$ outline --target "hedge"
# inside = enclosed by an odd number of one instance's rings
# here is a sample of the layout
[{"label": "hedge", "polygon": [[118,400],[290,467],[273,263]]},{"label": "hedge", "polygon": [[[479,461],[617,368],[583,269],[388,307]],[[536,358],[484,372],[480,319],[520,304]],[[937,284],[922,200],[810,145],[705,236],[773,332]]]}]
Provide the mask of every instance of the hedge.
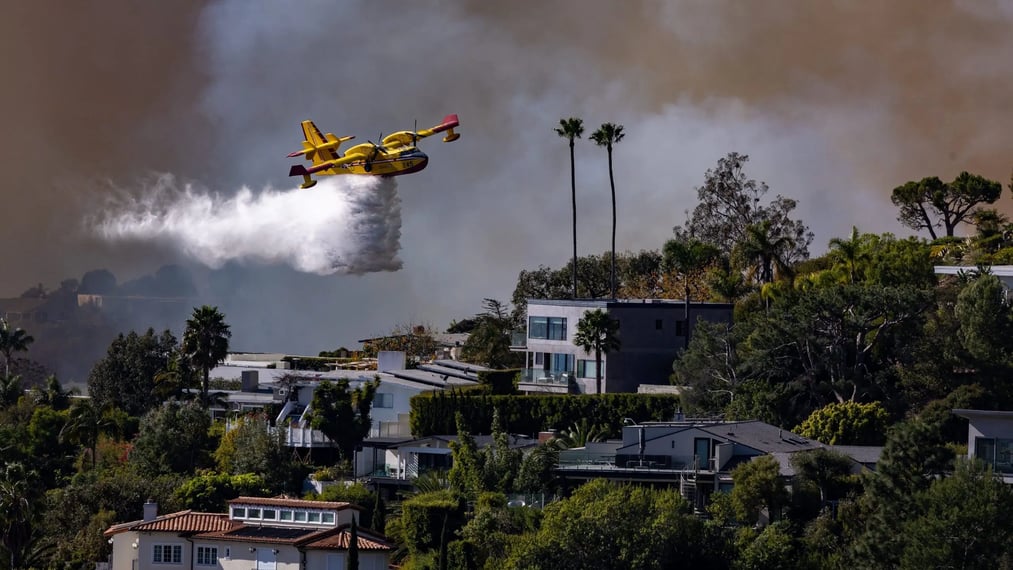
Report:
[{"label": "hedge", "polygon": [[422,393],[411,398],[410,423],[412,434],[416,437],[435,435],[452,435],[457,433],[455,419],[457,412],[463,416],[466,429],[473,434],[490,434],[493,410],[499,409],[504,428],[509,433],[534,435],[541,431],[568,429],[585,417],[594,425],[604,425],[611,436],[618,435],[625,418],[631,418],[634,422],[671,420],[680,406],[679,396],[670,394],[641,394],[625,393],[594,395],[536,395],[510,396],[469,393],[457,390]]}]

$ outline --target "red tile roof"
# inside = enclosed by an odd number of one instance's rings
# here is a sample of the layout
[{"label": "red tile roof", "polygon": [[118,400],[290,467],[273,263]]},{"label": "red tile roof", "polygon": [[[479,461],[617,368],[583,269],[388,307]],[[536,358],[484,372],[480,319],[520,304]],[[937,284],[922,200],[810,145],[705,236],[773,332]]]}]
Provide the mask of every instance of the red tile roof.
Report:
[{"label": "red tile roof", "polygon": [[190,533],[201,533],[223,531],[240,524],[230,520],[227,515],[214,513],[198,513],[188,510],[160,516],[151,521],[146,522],[142,520],[115,525],[106,530],[104,535],[109,536],[123,532],[132,531],[161,532]]},{"label": "red tile roof", "polygon": [[228,501],[229,505],[236,504],[263,505],[294,508],[328,509],[339,510],[350,508],[360,509],[359,507],[346,502],[334,502],[279,498],[240,497]]},{"label": "red tile roof", "polygon": [[[334,532],[330,532],[325,536],[305,542],[301,545],[306,548],[339,550],[347,550],[350,543],[351,535],[349,527],[346,525]],[[393,549],[392,545],[386,541],[378,537],[372,536],[360,529],[358,533],[357,542],[359,550],[384,550],[388,551]]]}]

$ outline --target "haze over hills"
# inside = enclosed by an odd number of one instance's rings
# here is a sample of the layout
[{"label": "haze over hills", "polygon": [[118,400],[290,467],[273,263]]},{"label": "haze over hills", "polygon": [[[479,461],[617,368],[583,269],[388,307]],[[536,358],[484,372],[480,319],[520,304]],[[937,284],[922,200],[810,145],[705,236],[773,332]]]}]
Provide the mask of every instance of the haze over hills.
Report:
[{"label": "haze over hills", "polygon": [[[1012,12],[1003,2],[782,3],[757,7],[736,2],[581,2],[541,2],[536,13],[468,0],[391,8],[375,2],[277,4],[230,0],[160,4],[112,0],[99,6],[17,3],[0,20],[0,46],[15,56],[0,61],[0,71],[12,87],[0,93],[0,154],[5,216],[0,293],[14,297],[32,282],[50,285],[101,266],[127,281],[172,263],[188,265],[208,302],[222,301],[239,345],[251,350],[315,352],[388,331],[398,322],[427,322],[439,326],[479,311],[483,297],[508,298],[520,269],[562,265],[570,254],[568,148],[551,130],[560,117],[579,116],[591,127],[607,121],[625,124],[627,137],[616,149],[619,250],[658,249],[691,207],[705,171],[731,150],[751,155],[748,175],[799,201],[798,215],[815,230],[814,253],[857,224],[862,231],[909,233],[898,225],[888,192],[905,181],[935,174],[948,180],[963,169],[1007,181],[1013,147],[1005,129],[1013,64]],[[105,243],[81,222],[120,190],[137,197],[153,174],[168,173],[231,198],[242,190],[289,189],[287,153],[299,147],[299,121],[312,117],[323,130],[365,138],[437,120],[451,111],[461,116],[461,143],[422,145],[432,158],[427,170],[401,180],[400,271],[325,278],[280,265],[230,264],[209,272],[164,243]],[[604,152],[582,139],[576,147],[579,249],[583,254],[606,250],[611,210]],[[1011,211],[1007,197],[997,205]]]}]

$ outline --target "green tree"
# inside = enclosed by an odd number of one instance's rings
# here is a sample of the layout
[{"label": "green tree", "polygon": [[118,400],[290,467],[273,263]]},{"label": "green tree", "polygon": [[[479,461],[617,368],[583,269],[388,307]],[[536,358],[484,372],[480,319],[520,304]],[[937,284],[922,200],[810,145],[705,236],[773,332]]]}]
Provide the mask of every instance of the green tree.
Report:
[{"label": "green tree", "polygon": [[589,137],[596,145],[605,147],[608,155],[609,176],[612,202],[611,262],[610,283],[611,298],[615,299],[617,295],[616,264],[616,223],[617,219],[616,210],[616,198],[612,160],[613,146],[621,141],[625,135],[623,126],[610,123],[604,123]]},{"label": "green tree", "polygon": [[369,433],[371,426],[370,412],[373,399],[380,382],[378,377],[373,380],[364,382],[354,389],[350,389],[350,382],[346,379],[339,379],[334,382],[323,380],[314,391],[309,415],[310,425],[321,432],[331,440],[338,449],[341,459],[351,460],[355,449]]},{"label": "green tree", "polygon": [[818,489],[822,506],[825,501],[830,500],[840,499],[850,487],[851,473],[856,463],[849,457],[840,453],[824,448],[817,448],[792,454],[790,462],[796,473],[793,487],[800,484],[809,483]]},{"label": "green tree", "polygon": [[730,494],[731,502],[737,518],[746,523],[753,523],[757,521],[762,509],[766,510],[771,520],[778,520],[781,509],[787,502],[788,494],[780,475],[780,465],[773,456],[765,455],[739,465],[732,472],[734,485]]},{"label": "green tree", "polygon": [[776,229],[772,220],[764,220],[758,223],[747,226],[744,237],[737,243],[732,255],[751,276],[760,284],[771,283],[778,277],[782,278],[791,270],[789,260],[794,247],[794,242],[791,236],[776,233]]},{"label": "green tree", "polygon": [[0,409],[12,406],[18,402],[24,392],[20,375],[6,375],[0,378]]},{"label": "green tree", "polygon": [[865,241],[859,233],[856,227],[853,226],[849,239],[833,238],[829,241],[830,256],[842,263],[846,265],[848,276],[848,282],[853,283],[859,280],[858,266],[866,258],[867,254],[865,250]]},{"label": "green tree", "polygon": [[692,238],[670,239],[663,245],[663,267],[678,274],[683,285],[685,345],[688,347],[690,335],[690,304],[694,296],[694,288],[698,288],[705,283],[703,277],[706,270],[720,255],[720,251],[716,247]]},{"label": "green tree", "polygon": [[1009,363],[1013,353],[1013,311],[1006,296],[1006,289],[995,275],[984,275],[974,280],[963,288],[958,296],[955,308],[955,315],[960,323],[958,335],[963,345],[973,357],[984,363]]},{"label": "green tree", "polygon": [[675,227],[675,238],[695,238],[718,247],[724,254],[730,254],[737,244],[745,240],[747,227],[765,222],[771,223],[766,234],[791,241],[791,249],[783,252],[782,261],[787,265],[808,258],[808,247],[813,238],[812,232],[800,221],[791,219],[791,214],[797,205],[795,201],[779,195],[767,205],[760,202],[769,190],[767,184],[746,178],[743,165],[749,160],[748,156],[732,152],[719,160],[716,168],[706,172],[704,185],[697,189],[698,203],[688,218],[685,227]]},{"label": "green tree", "polygon": [[1013,491],[982,464],[962,460],[957,462],[955,470],[951,476],[932,481],[930,487],[912,499],[918,509],[917,515],[901,524],[897,531],[904,544],[900,557],[900,569],[941,568],[987,569],[1008,568],[1013,561]]},{"label": "green tree", "polygon": [[87,450],[91,458],[91,468],[95,468],[97,460],[97,448],[100,436],[104,433],[108,433],[113,427],[112,420],[103,414],[103,410],[98,407],[92,399],[82,399],[75,402],[70,410],[68,422],[60,435],[76,442]]},{"label": "green tree", "polygon": [[522,353],[512,352],[510,348],[511,342],[510,334],[516,328],[515,321],[510,314],[508,306],[494,299],[483,299],[483,306],[485,311],[475,317],[476,324],[464,345],[462,351],[462,360],[482,364],[491,368],[498,369],[508,368],[519,365],[518,356]]},{"label": "green tree", "polygon": [[34,338],[25,331],[19,327],[12,329],[6,319],[0,319],[0,353],[4,354],[5,364],[5,376],[9,378],[12,359],[14,354],[18,352],[27,352],[29,346],[34,342]]},{"label": "green tree", "polygon": [[569,498],[551,504],[544,509],[544,517],[538,532],[513,542],[508,559],[493,567],[513,569],[537,569],[572,570],[599,567],[646,570],[694,567],[708,567],[715,562],[704,539],[704,524],[691,513],[689,506],[677,491],[627,485],[617,485],[598,478],[582,486]]},{"label": "green tree", "polygon": [[223,512],[228,508],[227,501],[241,496],[266,497],[271,495],[271,490],[262,477],[253,473],[235,474],[204,472],[185,481],[175,492],[174,497],[177,502],[185,508],[200,512]]},{"label": "green tree", "polygon": [[474,438],[465,426],[462,414],[457,413],[455,418],[457,425],[457,440],[450,442],[452,457],[452,465],[448,475],[450,487],[453,491],[473,500],[483,491],[484,455],[479,452]]},{"label": "green tree", "polygon": [[208,465],[209,448],[212,442],[209,432],[211,421],[206,409],[195,403],[170,402],[151,411],[142,418],[139,433],[130,455],[130,460],[142,473],[154,476],[173,473],[182,474],[191,474],[197,469]]},{"label": "green tree", "polygon": [[358,525],[355,515],[353,514],[349,532],[348,563],[348,570],[359,570],[358,541]]},{"label": "green tree", "polygon": [[45,381],[45,386],[32,390],[36,404],[49,406],[56,410],[66,410],[70,405],[70,398],[75,393],[75,389],[69,390],[64,390],[62,385],[56,375],[49,375]]},{"label": "green tree", "polygon": [[544,493],[551,494],[556,491],[557,485],[554,471],[558,465],[560,448],[557,443],[550,441],[539,445],[523,457],[514,484],[514,490],[523,493]]},{"label": "green tree", "polygon": [[589,353],[593,352],[595,356],[596,368],[596,394],[602,394],[602,355],[620,349],[620,342],[617,336],[618,328],[618,323],[600,308],[586,313],[577,323],[577,332],[573,339],[573,343],[584,351]]},{"label": "green tree", "polygon": [[128,335],[120,334],[109,346],[106,356],[96,363],[88,377],[88,391],[97,406],[103,409],[113,407],[120,408],[134,416],[140,416],[160,402],[155,393],[155,377],[166,369],[177,344],[176,338],[167,330],[158,336],[150,327],[143,336],[131,331]]},{"label": "green tree", "polygon": [[225,360],[228,354],[229,340],[231,336],[230,326],[226,324],[224,315],[215,307],[205,305],[194,309],[191,317],[187,320],[182,342],[182,350],[190,361],[202,374],[201,395],[202,402],[207,402],[208,396],[210,370]]},{"label": "green tree", "polygon": [[34,542],[38,541],[38,534],[35,528],[37,524],[35,513],[40,490],[31,482],[38,474],[25,470],[24,466],[18,463],[7,463],[0,472],[0,545],[8,561],[8,569],[29,568],[29,556]]},{"label": "green tree", "polygon": [[574,153],[575,139],[580,138],[584,132],[583,121],[578,118],[571,117],[567,119],[559,119],[560,126],[555,129],[556,134],[568,140],[570,155],[571,186],[573,223],[572,225],[573,235],[572,298],[577,299],[577,229],[576,202],[575,177],[575,166]]},{"label": "green tree", "polygon": [[215,460],[220,470],[233,475],[254,474],[261,478],[270,490],[277,493],[298,491],[302,481],[293,481],[293,473],[297,471],[292,460],[292,454],[284,445],[284,430],[271,430],[265,415],[249,415],[240,419],[232,429],[223,436],[214,454]]},{"label": "green tree", "polygon": [[927,229],[934,240],[938,237],[935,228],[943,228],[945,236],[952,237],[957,226],[971,219],[980,204],[992,204],[1001,196],[1002,187],[1000,183],[965,171],[960,173],[951,183],[944,183],[937,177],[927,177],[918,182],[910,181],[894,189],[891,196],[893,203],[900,208],[899,222],[915,230]]},{"label": "green tree", "polygon": [[799,558],[799,546],[787,523],[777,522],[766,527],[742,552],[735,567],[738,570],[766,570],[775,568],[785,570],[802,568]]},{"label": "green tree", "polygon": [[517,449],[511,449],[509,444],[510,436],[504,429],[499,410],[494,409],[491,430],[493,443],[482,450],[483,490],[504,493],[508,493],[514,491],[514,482],[520,468],[523,453]]},{"label": "green tree", "polygon": [[845,401],[836,403],[831,403],[814,411],[802,424],[793,430],[800,435],[831,445],[882,445],[890,418],[880,402],[872,402],[864,404],[853,401]]},{"label": "green tree", "polygon": [[706,415],[717,412],[733,401],[741,382],[749,375],[740,372],[740,360],[738,355],[739,333],[745,325],[734,325],[726,323],[717,323],[701,320],[696,326],[688,346],[673,363],[672,383],[684,388],[680,395],[686,410]]}]

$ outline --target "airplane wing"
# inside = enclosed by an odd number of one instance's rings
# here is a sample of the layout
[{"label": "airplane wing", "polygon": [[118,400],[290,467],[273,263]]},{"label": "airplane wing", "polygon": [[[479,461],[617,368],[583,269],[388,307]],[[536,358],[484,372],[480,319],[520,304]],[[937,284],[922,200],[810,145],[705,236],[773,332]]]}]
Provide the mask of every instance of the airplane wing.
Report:
[{"label": "airplane wing", "polygon": [[425,129],[414,132],[410,131],[401,131],[393,133],[383,139],[384,146],[394,146],[399,145],[406,146],[414,144],[419,139],[425,138],[441,132],[448,132],[444,138],[444,142],[450,142],[457,139],[460,135],[452,130],[460,124],[456,114],[446,116],[440,124],[428,129]]}]

